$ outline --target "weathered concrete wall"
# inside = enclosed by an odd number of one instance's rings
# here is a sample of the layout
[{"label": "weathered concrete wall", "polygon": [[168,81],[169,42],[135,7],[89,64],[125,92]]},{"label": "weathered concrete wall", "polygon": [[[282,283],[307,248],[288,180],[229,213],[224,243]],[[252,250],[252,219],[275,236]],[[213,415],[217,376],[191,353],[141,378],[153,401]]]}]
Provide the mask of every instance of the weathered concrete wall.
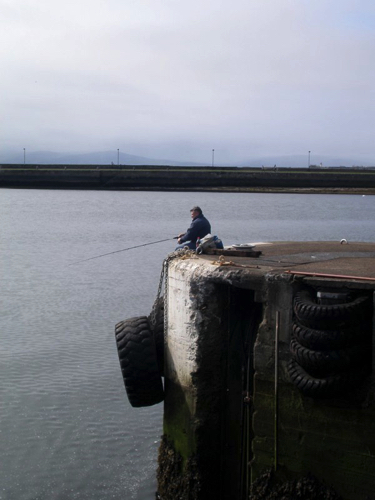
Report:
[{"label": "weathered concrete wall", "polygon": [[[290,381],[287,368],[290,357],[291,324],[293,312],[293,296],[298,286],[287,277],[268,281],[265,316],[258,335],[258,341],[255,347],[255,361],[256,371],[254,389],[254,404],[256,409],[253,423],[254,437],[253,444],[254,460],[252,466],[252,477],[253,481],[268,468],[277,466],[281,477],[296,478],[311,473],[335,489],[346,500],[362,500],[373,498],[373,486],[375,482],[375,384],[374,355],[372,359],[372,373],[369,379],[355,388],[349,388],[346,394],[337,398],[315,399],[304,396]],[[277,415],[278,425],[275,432],[275,347],[276,311],[280,311],[280,333],[278,350],[279,360],[279,391]],[[374,345],[375,331],[372,325],[372,349]],[[323,286],[316,278],[315,286]],[[275,457],[275,445],[278,451]],[[364,294],[369,293],[365,287]]]},{"label": "weathered concrete wall", "polygon": [[[185,491],[180,498],[195,498],[194,488],[198,483],[200,493],[196,498],[208,498],[220,484],[213,479],[220,468],[220,456],[217,452],[220,414],[220,400],[222,372],[220,368],[221,349],[210,349],[215,344],[220,343],[224,332],[221,323],[221,301],[213,283],[207,283],[193,272],[194,261],[186,261],[179,267],[172,263],[169,272],[168,299],[168,329],[166,341],[166,374],[165,378],[166,396],[164,419],[164,431],[173,448],[182,458],[182,467],[179,480],[184,485]],[[174,498],[174,491],[169,481],[168,488],[161,492],[163,499]],[[190,484],[192,474],[196,478],[188,491],[185,484]],[[194,473],[189,466],[192,462],[196,463]],[[164,461],[164,471],[169,469]],[[216,297],[215,301],[210,300],[212,296]],[[208,363],[207,356],[212,357]],[[202,335],[204,340],[202,349]]]},{"label": "weathered concrete wall", "polygon": [[[166,338],[166,346],[164,431],[166,436],[159,461],[159,492],[164,500],[173,499],[178,490],[180,499],[237,498],[240,487],[241,467],[238,451],[241,446],[241,430],[243,414],[243,394],[242,373],[245,355],[244,346],[251,319],[255,325],[257,318],[253,291],[241,290],[242,301],[230,289],[234,282],[240,288],[243,284],[243,273],[236,270],[223,274],[221,269],[216,269],[208,262],[191,259],[173,261],[169,268],[168,291],[168,330]],[[171,475],[172,466],[168,459],[176,463],[176,453],[179,457],[179,470],[172,475],[176,479],[167,481],[165,475]],[[254,280],[254,291],[261,292],[260,283]]]},{"label": "weathered concrete wall", "polygon": [[[297,290],[306,286],[342,287],[364,293],[373,298],[374,288],[371,284],[340,280],[340,284],[317,278],[295,278],[280,271],[265,272],[261,269],[212,266],[208,259],[176,259],[170,264],[168,287],[168,330],[166,340],[166,355],[164,438],[161,448],[158,478],[162,500],[177,498],[193,500],[213,498],[234,500],[246,498],[247,481],[253,482],[272,467],[276,470],[276,480],[285,481],[312,473],[321,481],[331,486],[346,500],[363,500],[372,498],[375,481],[375,355],[372,356],[372,374],[359,386],[336,398],[318,399],[304,396],[291,382],[287,369],[291,357],[290,346],[294,296]],[[275,352],[278,353],[277,394],[275,398]],[[373,319],[370,333],[372,350],[375,336]],[[276,345],[275,338],[277,316],[279,337]]]}]

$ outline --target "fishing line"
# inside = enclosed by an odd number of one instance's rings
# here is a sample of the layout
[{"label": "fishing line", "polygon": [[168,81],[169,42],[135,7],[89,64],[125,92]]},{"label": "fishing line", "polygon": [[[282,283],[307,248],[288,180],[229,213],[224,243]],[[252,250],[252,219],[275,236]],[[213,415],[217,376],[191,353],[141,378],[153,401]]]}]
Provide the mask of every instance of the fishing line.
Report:
[{"label": "fishing line", "polygon": [[156,244],[162,242],[169,241],[175,239],[177,239],[177,237],[172,237],[174,238],[168,238],[152,242],[139,245],[133,246],[118,250],[110,252],[96,256],[90,258],[77,261],[70,264],[68,265],[75,265],[75,264],[95,259],[113,254],[129,250],[146,246]]}]

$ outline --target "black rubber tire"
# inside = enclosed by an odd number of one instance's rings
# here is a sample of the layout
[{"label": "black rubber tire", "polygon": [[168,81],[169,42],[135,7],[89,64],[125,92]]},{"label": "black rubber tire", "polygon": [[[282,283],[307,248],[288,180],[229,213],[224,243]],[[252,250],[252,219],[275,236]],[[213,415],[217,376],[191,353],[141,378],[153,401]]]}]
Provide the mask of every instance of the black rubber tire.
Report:
[{"label": "black rubber tire", "polygon": [[295,360],[291,360],[288,365],[288,373],[293,384],[306,396],[317,398],[323,398],[339,396],[353,389],[353,388],[363,377],[363,373],[359,371],[355,372],[347,372],[340,374],[319,378],[314,377],[307,373]]},{"label": "black rubber tire", "polygon": [[317,304],[309,291],[305,290],[297,293],[294,300],[294,312],[300,322],[306,326],[317,327],[321,329],[339,329],[343,326],[348,326],[348,324],[357,324],[362,320],[362,316],[368,301],[368,297],[359,297],[348,303],[327,305]]},{"label": "black rubber tire", "polygon": [[116,341],[119,359],[124,382],[127,394],[130,404],[134,407],[142,407],[154,405],[164,400],[164,391],[157,361],[155,342],[153,334],[147,317],[142,316],[128,319],[121,322],[116,325],[115,330]]},{"label": "black rubber tire", "polygon": [[152,331],[154,336],[156,348],[157,360],[161,376],[164,376],[164,302],[163,298],[159,298],[157,301],[155,308],[156,308],[154,317],[152,313],[150,314],[149,319]]},{"label": "black rubber tire", "polygon": [[310,373],[314,375],[321,375],[325,376],[346,371],[362,364],[367,358],[367,353],[368,349],[366,345],[362,344],[339,350],[322,351],[312,350],[305,347],[298,343],[296,339],[292,338],[290,346],[290,349],[295,359],[301,367],[305,368]]},{"label": "black rubber tire", "polygon": [[296,320],[293,324],[293,335],[302,346],[316,350],[328,350],[344,348],[360,343],[366,335],[366,329],[360,326],[338,330],[320,330],[312,329],[301,324]]}]

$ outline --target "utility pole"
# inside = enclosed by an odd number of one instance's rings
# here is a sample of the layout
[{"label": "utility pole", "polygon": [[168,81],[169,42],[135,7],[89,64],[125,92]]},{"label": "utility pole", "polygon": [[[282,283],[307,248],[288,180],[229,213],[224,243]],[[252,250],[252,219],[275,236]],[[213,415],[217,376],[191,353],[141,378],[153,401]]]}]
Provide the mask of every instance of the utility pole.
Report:
[{"label": "utility pole", "polygon": [[25,147],[24,149],[23,147],[24,155],[24,165],[25,165],[26,151]]},{"label": "utility pole", "polygon": [[308,151],[308,167],[310,167],[310,155],[311,151]]},{"label": "utility pole", "polygon": [[212,149],[212,167],[214,167],[214,151],[216,150]]},{"label": "utility pole", "polygon": [[117,163],[119,166],[119,147],[117,150]]}]

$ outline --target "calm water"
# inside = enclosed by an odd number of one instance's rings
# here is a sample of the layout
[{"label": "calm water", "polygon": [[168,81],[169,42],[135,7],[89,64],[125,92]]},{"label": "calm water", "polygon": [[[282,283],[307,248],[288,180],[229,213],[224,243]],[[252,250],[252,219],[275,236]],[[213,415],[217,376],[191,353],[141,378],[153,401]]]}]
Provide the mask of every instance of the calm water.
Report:
[{"label": "calm water", "polygon": [[114,339],[114,324],[130,316],[149,314],[157,288],[162,260],[176,245],[172,241],[125,252],[70,266],[75,261],[135,245],[170,237],[186,229],[190,221],[189,210],[195,204],[201,205],[212,224],[214,233],[221,237],[225,244],[277,240],[322,240],[375,241],[374,219],[375,196],[323,195],[114,192],[24,190],[0,190],[1,241],[0,388],[1,423],[0,428],[0,500],[71,500],[149,500],[154,499],[157,450],[162,428],[162,405],[144,409],[132,409],[127,400],[121,376]]}]

